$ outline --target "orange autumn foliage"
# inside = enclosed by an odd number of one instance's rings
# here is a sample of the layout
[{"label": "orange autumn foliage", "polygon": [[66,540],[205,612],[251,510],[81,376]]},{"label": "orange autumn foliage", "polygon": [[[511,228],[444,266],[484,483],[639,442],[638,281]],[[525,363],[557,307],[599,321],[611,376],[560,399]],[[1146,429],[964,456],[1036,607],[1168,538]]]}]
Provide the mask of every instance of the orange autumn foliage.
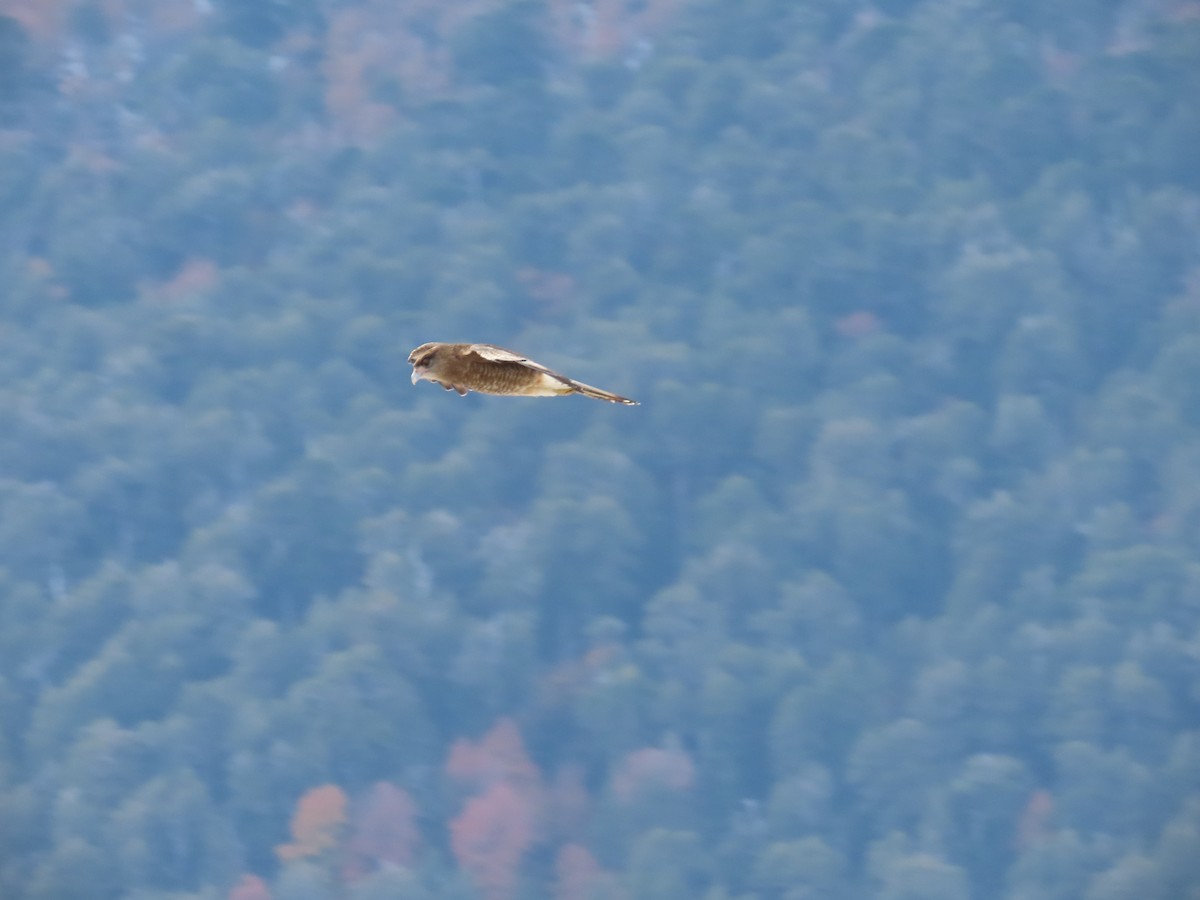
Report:
[{"label": "orange autumn foliage", "polygon": [[[352,142],[368,142],[379,137],[398,117],[397,103],[402,105],[407,98],[427,99],[445,93],[452,84],[450,38],[466,20],[485,11],[492,5],[488,0],[459,0],[453,4],[438,0],[409,0],[400,4],[392,0],[366,0],[332,13],[325,39],[322,69],[326,78],[325,107],[343,138]],[[390,85],[395,95],[382,99],[375,96],[378,87]]]},{"label": "orange autumn foliage", "polygon": [[520,731],[511,719],[502,718],[477,744],[460,738],[453,744],[446,766],[447,774],[460,781],[485,787],[502,780],[521,788],[535,788],[540,781],[540,773],[527,754]]},{"label": "orange autumn foliage", "polygon": [[868,311],[860,310],[837,319],[834,324],[836,330],[842,337],[854,339],[868,336],[877,332],[880,328],[880,324],[876,315]]},{"label": "orange autumn foliage", "polygon": [[1052,795],[1043,788],[1032,793],[1017,824],[1015,843],[1018,850],[1024,851],[1044,838],[1050,830],[1054,807]]},{"label": "orange autumn foliage", "polygon": [[70,8],[75,5],[75,0],[12,0],[0,0],[0,16],[10,17],[19,23],[36,39],[45,40],[61,35],[65,25]]},{"label": "orange autumn foliage", "polygon": [[227,900],[272,900],[272,895],[265,881],[256,875],[244,874],[239,882],[229,892]]},{"label": "orange autumn foliage", "polygon": [[159,285],[155,291],[156,295],[165,300],[175,300],[205,291],[213,287],[218,281],[220,274],[218,266],[212,260],[201,258],[191,258],[184,263],[171,279]]},{"label": "orange autumn foliage", "polygon": [[515,894],[520,861],[534,838],[534,814],[531,800],[505,781],[499,781],[467,803],[460,815],[451,822],[451,845],[458,863],[472,878],[485,900],[510,900]]},{"label": "orange autumn foliage", "polygon": [[[325,107],[340,138],[353,143],[371,143],[392,126],[410,100],[425,100],[448,93],[454,86],[453,40],[468,20],[495,9],[495,0],[458,0],[454,4],[438,0],[361,0],[356,4],[332,11],[324,38],[322,70],[326,80]],[[602,59],[625,52],[645,42],[675,14],[683,0],[651,0],[634,6],[621,0],[596,0],[589,4],[551,0],[542,23],[555,42],[571,55]]]},{"label": "orange autumn foliage", "polygon": [[565,844],[557,855],[555,869],[554,900],[630,900],[616,875],[603,869],[588,850],[580,844]]},{"label": "orange autumn foliage", "polygon": [[554,892],[555,900],[588,900],[592,895],[592,888],[602,872],[600,865],[586,848],[578,844],[567,844],[562,847],[557,855],[555,867],[556,877]]},{"label": "orange autumn foliage", "polygon": [[694,782],[695,768],[689,755],[682,750],[655,748],[646,748],[628,753],[614,774],[612,783],[614,792],[619,799],[628,802],[649,791],[664,789],[679,791],[690,788]]},{"label": "orange autumn foliage", "polygon": [[43,257],[27,257],[26,263],[26,267],[29,274],[39,279],[51,277],[55,273],[52,264]]},{"label": "orange autumn foliage", "polygon": [[[194,26],[202,19],[195,0],[99,0],[98,6],[108,22],[118,25],[133,19],[148,20],[154,29],[180,30]],[[60,41],[68,36],[72,10],[80,5],[80,0],[0,0],[0,16],[8,16],[20,23],[37,41]]]},{"label": "orange autumn foliage", "polygon": [[[468,800],[459,816],[451,822],[451,846],[461,868],[469,873],[485,900],[508,900],[515,892],[522,860],[530,847],[550,841],[578,842],[586,831],[591,804],[580,767],[570,766],[560,768],[548,786],[528,754],[518,726],[512,719],[502,718],[478,741],[460,739],[454,743],[445,766],[449,777],[480,792]],[[577,870],[568,868],[567,880],[573,884],[571,873]]]},{"label": "orange autumn foliage", "polygon": [[148,16],[156,28],[168,31],[181,31],[196,27],[202,22],[202,15],[195,0],[156,0],[149,4],[142,4],[141,15]]},{"label": "orange autumn foliage", "polygon": [[290,860],[320,855],[336,846],[340,832],[346,821],[347,797],[340,787],[330,784],[311,789],[299,801],[291,822],[292,843],[276,846],[276,852],[281,860]]},{"label": "orange autumn foliage", "polygon": [[380,29],[365,9],[349,8],[337,12],[333,17],[327,34],[325,59],[323,67],[327,82],[325,97],[326,109],[351,140],[368,140],[382,133],[394,117],[395,111],[371,98],[369,88],[372,74],[386,65],[393,51],[389,46],[388,34]]},{"label": "orange autumn foliage", "polygon": [[359,803],[353,816],[352,831],[346,843],[347,860],[345,866],[346,880],[354,880],[386,864],[408,866],[414,861],[420,838],[417,822],[417,806],[408,793],[401,788],[387,782],[379,782],[372,787],[365,798]]}]

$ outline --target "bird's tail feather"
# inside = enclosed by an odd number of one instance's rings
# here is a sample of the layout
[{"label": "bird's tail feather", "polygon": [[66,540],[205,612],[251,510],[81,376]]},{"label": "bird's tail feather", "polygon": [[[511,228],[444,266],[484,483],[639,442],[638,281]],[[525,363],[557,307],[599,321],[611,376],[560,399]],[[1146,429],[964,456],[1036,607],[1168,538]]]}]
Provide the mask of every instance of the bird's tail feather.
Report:
[{"label": "bird's tail feather", "polygon": [[589,397],[609,402],[630,405],[640,405],[635,400],[579,382],[573,380],[569,383],[574,387],[577,392]]}]

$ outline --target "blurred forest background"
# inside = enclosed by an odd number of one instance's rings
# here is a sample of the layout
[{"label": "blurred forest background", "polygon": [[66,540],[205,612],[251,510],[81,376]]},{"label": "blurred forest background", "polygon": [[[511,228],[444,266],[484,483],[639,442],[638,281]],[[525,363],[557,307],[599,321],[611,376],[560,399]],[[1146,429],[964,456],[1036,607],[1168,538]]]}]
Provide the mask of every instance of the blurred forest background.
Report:
[{"label": "blurred forest background", "polygon": [[[1197,900],[1200,886],[1200,2],[1160,0],[0,0],[0,895],[11,900],[858,900]],[[407,350],[426,340],[495,341],[644,403],[628,409],[582,400],[465,399],[408,381]]]}]

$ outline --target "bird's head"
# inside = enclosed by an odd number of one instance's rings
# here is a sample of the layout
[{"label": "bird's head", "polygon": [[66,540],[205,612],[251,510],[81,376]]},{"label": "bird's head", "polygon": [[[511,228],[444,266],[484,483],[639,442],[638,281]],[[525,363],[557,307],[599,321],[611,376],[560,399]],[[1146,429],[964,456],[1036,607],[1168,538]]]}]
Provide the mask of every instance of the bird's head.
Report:
[{"label": "bird's head", "polygon": [[424,379],[429,379],[432,365],[439,346],[437,343],[426,343],[413,350],[408,357],[408,361],[414,367],[410,378],[413,384]]}]

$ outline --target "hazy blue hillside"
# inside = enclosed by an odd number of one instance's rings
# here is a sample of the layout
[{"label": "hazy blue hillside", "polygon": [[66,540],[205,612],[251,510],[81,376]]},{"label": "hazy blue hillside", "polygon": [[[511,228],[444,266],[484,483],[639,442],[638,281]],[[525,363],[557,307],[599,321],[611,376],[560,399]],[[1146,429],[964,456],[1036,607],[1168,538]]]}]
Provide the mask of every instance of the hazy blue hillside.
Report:
[{"label": "hazy blue hillside", "polygon": [[[1200,41],[1200,5],[1184,0],[642,0],[38,0],[0,0],[0,898],[36,900],[1200,900]],[[458,396],[409,379],[408,350],[430,339],[498,342],[643,405]]]}]

